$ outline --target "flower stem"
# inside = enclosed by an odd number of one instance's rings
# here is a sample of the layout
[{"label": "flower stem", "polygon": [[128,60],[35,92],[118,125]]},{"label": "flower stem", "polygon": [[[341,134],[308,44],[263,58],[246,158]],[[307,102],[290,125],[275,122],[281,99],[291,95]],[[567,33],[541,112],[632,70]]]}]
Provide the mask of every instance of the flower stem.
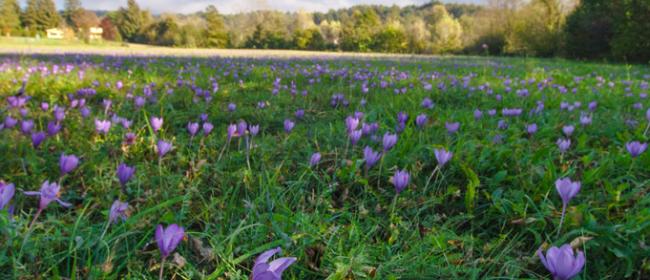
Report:
[{"label": "flower stem", "polygon": [[161,263],[159,273],[159,280],[162,280],[163,278],[163,273],[165,261],[164,257],[161,261]]},{"label": "flower stem", "polygon": [[564,220],[566,212],[566,206],[568,205],[563,203],[561,218],[560,223],[558,227],[557,236],[559,237]]},{"label": "flower stem", "polygon": [[29,226],[28,231],[29,232],[31,232],[31,230],[36,221],[42,212],[43,209],[41,208],[39,208],[34,217],[32,221]]}]

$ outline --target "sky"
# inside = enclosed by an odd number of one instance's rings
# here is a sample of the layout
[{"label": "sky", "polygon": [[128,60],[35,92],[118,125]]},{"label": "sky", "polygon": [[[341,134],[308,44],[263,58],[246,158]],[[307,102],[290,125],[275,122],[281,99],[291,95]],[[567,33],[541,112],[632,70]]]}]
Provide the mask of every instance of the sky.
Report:
[{"label": "sky", "polygon": [[[156,14],[167,12],[182,13],[190,13],[202,10],[209,5],[215,5],[221,13],[229,14],[263,9],[268,10],[296,11],[300,10],[309,11],[326,11],[330,9],[346,8],[354,5],[367,4],[372,4],[391,5],[396,4],[401,6],[415,4],[423,4],[429,2],[429,0],[138,0],[139,5],[143,8],[147,9]],[[84,7],[91,10],[114,10],[121,6],[126,6],[126,0],[82,0]],[[443,2],[470,3],[475,3],[480,4],[486,0],[448,0]],[[65,0],[55,0],[58,8],[63,9]]]}]

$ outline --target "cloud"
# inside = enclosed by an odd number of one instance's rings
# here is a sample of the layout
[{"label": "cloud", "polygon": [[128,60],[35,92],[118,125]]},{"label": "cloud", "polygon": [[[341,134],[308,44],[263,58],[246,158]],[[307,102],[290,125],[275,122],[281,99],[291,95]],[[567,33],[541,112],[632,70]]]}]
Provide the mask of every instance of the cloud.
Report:
[{"label": "cloud", "polygon": [[[155,13],[171,12],[186,13],[190,13],[202,10],[209,5],[214,5],[218,8],[220,12],[229,14],[233,13],[267,9],[287,11],[296,11],[300,10],[311,11],[326,11],[330,9],[346,8],[355,5],[365,4],[390,5],[396,4],[401,6],[415,4],[421,4],[429,2],[429,0],[184,0],[137,0],[140,6]],[[126,6],[126,0],[82,0],[83,5],[88,9],[97,10],[114,10],[121,6]],[[451,0],[446,2],[480,3],[486,0]],[[64,0],[56,0],[58,7],[63,10],[64,4]]]}]

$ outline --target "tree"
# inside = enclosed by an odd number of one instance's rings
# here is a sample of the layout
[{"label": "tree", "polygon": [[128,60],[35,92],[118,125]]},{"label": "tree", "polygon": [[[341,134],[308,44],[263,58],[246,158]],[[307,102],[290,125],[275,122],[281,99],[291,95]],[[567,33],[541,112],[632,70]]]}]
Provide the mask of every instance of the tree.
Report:
[{"label": "tree", "polygon": [[161,19],[150,25],[146,27],[142,35],[143,35],[145,42],[152,44],[166,46],[177,46],[181,44],[181,39],[179,30],[179,26],[175,17],[172,15],[167,14],[162,16]]},{"label": "tree", "polygon": [[7,36],[11,36],[11,32],[16,32],[19,28],[21,23],[19,18],[20,12],[20,6],[16,0],[5,0],[0,2],[0,31]]},{"label": "tree", "polygon": [[443,5],[437,5],[433,7],[433,13],[437,20],[433,26],[433,30],[432,34],[433,38],[433,47],[435,52],[440,53],[448,53],[460,49],[462,45],[461,46],[462,27],[458,21],[450,16]]},{"label": "tree", "polygon": [[370,51],[374,36],[381,23],[379,18],[375,10],[369,7],[363,7],[354,10],[351,19],[347,20],[343,23],[341,46],[343,50],[352,51],[359,51],[363,52]]},{"label": "tree", "polygon": [[293,47],[303,50],[321,50],[325,49],[326,44],[322,34],[321,34],[319,28],[313,27],[308,29],[296,30],[293,37]]},{"label": "tree", "polygon": [[121,37],[119,31],[115,26],[112,20],[109,16],[107,16],[102,19],[100,23],[100,27],[103,29],[102,38],[106,40],[113,41],[121,41]]},{"label": "tree", "polygon": [[29,35],[34,35],[40,29],[37,22],[39,5],[39,0],[28,0],[27,5],[23,14],[22,15],[22,20],[23,24],[27,30]]},{"label": "tree", "polygon": [[71,17],[71,21],[74,28],[75,27],[78,34],[80,38],[88,39],[89,35],[90,28],[95,27],[99,24],[100,21],[95,13],[84,9],[79,9],[74,11]]},{"label": "tree", "polygon": [[206,8],[205,15],[206,25],[205,34],[206,46],[208,47],[225,48],[228,44],[228,34],[225,30],[223,20],[221,16],[215,6],[211,5]]},{"label": "tree", "polygon": [[80,0],[66,0],[64,6],[64,10],[63,15],[67,23],[74,26],[72,18],[73,18],[74,14],[83,9],[82,5]]},{"label": "tree", "polygon": [[128,0],[126,8],[120,8],[117,14],[116,19],[116,23],[120,32],[121,36],[128,41],[132,42],[136,40],[139,33],[144,26],[145,18],[144,20],[143,12],[135,0]]},{"label": "tree", "polygon": [[373,50],[381,52],[397,53],[401,53],[405,51],[408,47],[406,36],[402,27],[397,23],[393,23],[391,24],[387,24],[382,30],[378,32],[374,39],[373,46]]},{"label": "tree", "polygon": [[38,6],[36,21],[39,31],[43,31],[50,28],[58,27],[61,23],[61,18],[56,8],[56,6],[53,0],[37,0],[37,8]]}]

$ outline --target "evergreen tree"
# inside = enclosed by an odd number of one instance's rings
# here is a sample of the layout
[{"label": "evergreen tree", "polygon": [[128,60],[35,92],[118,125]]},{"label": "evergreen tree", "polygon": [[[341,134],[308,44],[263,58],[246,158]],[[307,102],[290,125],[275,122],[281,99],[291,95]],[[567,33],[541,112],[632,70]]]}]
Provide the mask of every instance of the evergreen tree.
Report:
[{"label": "evergreen tree", "polygon": [[73,20],[74,15],[80,11],[84,9],[80,0],[66,0],[65,3],[65,7],[64,12],[63,14],[66,21],[69,25],[74,25]]},{"label": "evergreen tree", "polygon": [[27,5],[23,14],[22,15],[22,22],[29,35],[34,35],[39,29],[37,21],[38,15],[39,4],[39,0],[27,0]]},{"label": "evergreen tree", "polygon": [[61,18],[56,8],[56,6],[53,0],[38,0],[37,3],[36,22],[37,30],[42,32],[50,28],[58,27],[61,22]]},{"label": "evergreen tree", "polygon": [[120,8],[116,19],[117,21],[116,23],[121,34],[124,39],[131,42],[135,41],[139,33],[144,25],[144,16],[143,12],[135,0],[128,0],[126,8]]},{"label": "evergreen tree", "polygon": [[19,19],[20,12],[20,8],[17,0],[4,0],[0,2],[0,31],[7,36],[10,36],[12,32],[16,32],[20,26],[20,17]]}]

